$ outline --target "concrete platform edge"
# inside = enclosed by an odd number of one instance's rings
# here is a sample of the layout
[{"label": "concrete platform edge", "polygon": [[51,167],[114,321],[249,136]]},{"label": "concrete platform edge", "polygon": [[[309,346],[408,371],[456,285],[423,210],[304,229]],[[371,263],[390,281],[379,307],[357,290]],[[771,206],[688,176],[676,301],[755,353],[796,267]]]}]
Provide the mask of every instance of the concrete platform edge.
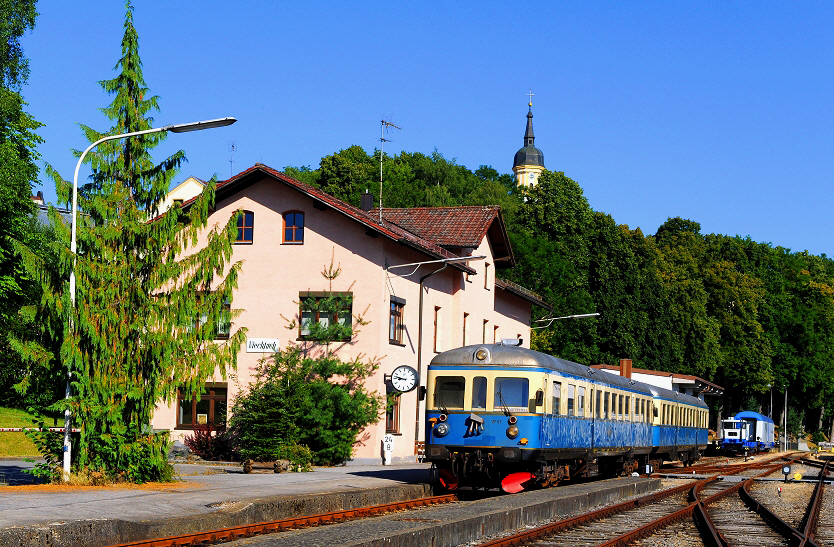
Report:
[{"label": "concrete platform edge", "polygon": [[626,498],[643,495],[659,489],[662,481],[656,479],[652,480],[640,479],[633,482],[616,484],[604,489],[517,507],[511,507],[466,518],[392,534],[389,529],[387,537],[342,544],[346,547],[410,547],[417,545],[430,545],[434,547],[453,547],[474,542],[482,542],[492,537],[511,534],[525,527],[537,526],[552,520],[558,520],[566,515],[580,513],[598,505],[615,503]]},{"label": "concrete platform edge", "polygon": [[430,495],[428,484],[405,484],[396,486],[350,491],[264,498],[226,504],[213,513],[137,522],[115,519],[93,519],[19,527],[11,527],[0,530],[0,545],[8,546],[23,545],[27,547],[102,547],[146,539],[179,535],[299,516],[306,516],[353,508],[390,503],[423,497]]}]

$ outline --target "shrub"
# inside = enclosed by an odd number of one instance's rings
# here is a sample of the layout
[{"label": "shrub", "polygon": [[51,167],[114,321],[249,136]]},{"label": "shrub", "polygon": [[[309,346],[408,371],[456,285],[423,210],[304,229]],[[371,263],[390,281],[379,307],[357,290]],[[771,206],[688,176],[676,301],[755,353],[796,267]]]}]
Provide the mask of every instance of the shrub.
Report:
[{"label": "shrub", "polygon": [[277,452],[277,459],[287,460],[293,465],[291,470],[296,471],[300,467],[302,471],[308,471],[312,470],[312,465],[314,456],[310,448],[305,445],[301,445],[292,443],[280,446]]},{"label": "shrub", "polygon": [[235,401],[229,427],[239,435],[240,451],[242,458],[264,461],[280,460],[290,445],[306,445],[312,453],[312,463],[327,465],[343,462],[351,457],[356,438],[361,429],[378,420],[382,402],[379,397],[365,389],[361,381],[376,369],[376,363],[364,363],[357,359],[344,363],[332,354],[326,354],[317,358],[307,357],[298,347],[288,347],[259,365],[256,381],[250,384],[247,391],[240,394]]},{"label": "shrub", "polygon": [[815,444],[819,444],[822,442],[827,442],[827,437],[823,431],[819,430],[812,434],[811,441]]},{"label": "shrub", "polygon": [[227,430],[222,430],[216,431],[211,424],[206,424],[208,425],[195,427],[193,435],[185,437],[183,442],[194,454],[205,460],[212,461],[238,461],[239,457],[236,435],[232,432]]}]

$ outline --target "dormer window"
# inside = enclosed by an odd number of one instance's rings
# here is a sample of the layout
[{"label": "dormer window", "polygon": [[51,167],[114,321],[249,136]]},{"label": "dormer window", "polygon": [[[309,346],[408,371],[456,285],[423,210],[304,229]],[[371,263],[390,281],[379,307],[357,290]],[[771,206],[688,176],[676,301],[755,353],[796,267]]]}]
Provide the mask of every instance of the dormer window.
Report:
[{"label": "dormer window", "polygon": [[237,226],[238,232],[235,241],[236,244],[253,244],[254,213],[251,211],[241,211],[237,220]]},{"label": "dormer window", "polygon": [[304,212],[288,212],[283,215],[284,220],[283,243],[288,244],[303,244],[304,236]]}]

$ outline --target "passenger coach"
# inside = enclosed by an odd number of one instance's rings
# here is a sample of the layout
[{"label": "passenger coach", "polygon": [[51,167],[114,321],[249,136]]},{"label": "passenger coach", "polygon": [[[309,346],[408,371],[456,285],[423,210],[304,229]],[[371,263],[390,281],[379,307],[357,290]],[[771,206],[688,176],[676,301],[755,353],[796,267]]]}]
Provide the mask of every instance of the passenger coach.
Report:
[{"label": "passenger coach", "polygon": [[479,487],[499,487],[512,492],[536,485],[545,486],[575,477],[624,475],[669,460],[680,460],[687,464],[699,459],[707,443],[707,405],[697,398],[646,384],[520,347],[504,345],[473,345],[437,354],[427,369],[426,459],[432,462],[432,479],[451,489],[464,485]]}]

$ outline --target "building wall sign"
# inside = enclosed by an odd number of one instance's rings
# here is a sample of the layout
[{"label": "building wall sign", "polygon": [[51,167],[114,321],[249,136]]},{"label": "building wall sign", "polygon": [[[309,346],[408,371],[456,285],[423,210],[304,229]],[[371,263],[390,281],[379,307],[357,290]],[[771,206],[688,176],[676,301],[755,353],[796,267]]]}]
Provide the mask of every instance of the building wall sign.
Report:
[{"label": "building wall sign", "polygon": [[246,347],[246,353],[274,353],[279,351],[279,339],[269,338],[247,338]]}]

